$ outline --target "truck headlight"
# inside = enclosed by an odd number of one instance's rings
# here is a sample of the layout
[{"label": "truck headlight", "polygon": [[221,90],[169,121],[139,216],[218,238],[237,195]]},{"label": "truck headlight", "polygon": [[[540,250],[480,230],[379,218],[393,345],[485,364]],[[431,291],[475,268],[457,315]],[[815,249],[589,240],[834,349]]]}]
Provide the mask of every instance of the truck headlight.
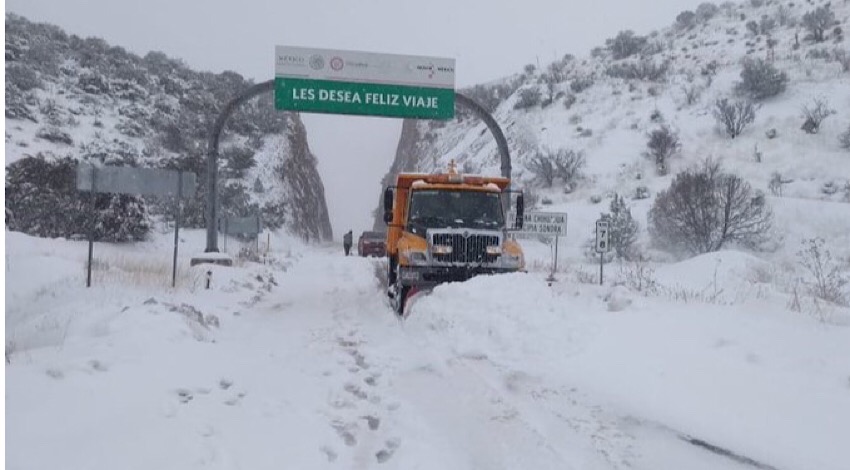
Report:
[{"label": "truck headlight", "polygon": [[453,250],[452,246],[446,245],[435,245],[431,247],[434,254],[441,255],[446,255],[451,254]]},{"label": "truck headlight", "polygon": [[408,250],[406,251],[402,251],[401,255],[406,258],[411,265],[423,265],[427,264],[427,258],[425,252],[421,251],[413,250]]}]

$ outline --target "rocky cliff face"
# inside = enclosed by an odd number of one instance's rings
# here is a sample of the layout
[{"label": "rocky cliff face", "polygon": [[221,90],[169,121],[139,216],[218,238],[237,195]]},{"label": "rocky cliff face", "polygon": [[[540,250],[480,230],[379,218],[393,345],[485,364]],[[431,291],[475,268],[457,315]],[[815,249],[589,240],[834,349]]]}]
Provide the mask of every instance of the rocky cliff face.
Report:
[{"label": "rocky cliff face", "polygon": [[299,117],[293,115],[294,129],[287,135],[291,151],[282,164],[282,182],[288,190],[288,205],[290,216],[288,226],[292,232],[307,240],[316,240],[327,241],[333,239],[333,235],[324,193],[324,187],[317,168],[317,160],[308,147],[304,126]]}]

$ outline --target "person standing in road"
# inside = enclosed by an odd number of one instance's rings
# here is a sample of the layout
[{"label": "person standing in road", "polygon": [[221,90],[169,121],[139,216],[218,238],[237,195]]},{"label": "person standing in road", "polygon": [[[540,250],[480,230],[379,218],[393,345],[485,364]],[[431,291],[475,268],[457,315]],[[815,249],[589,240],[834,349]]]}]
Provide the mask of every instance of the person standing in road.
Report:
[{"label": "person standing in road", "polygon": [[349,230],[348,232],[344,234],[343,241],[344,246],[345,256],[348,256],[352,246],[352,230]]}]

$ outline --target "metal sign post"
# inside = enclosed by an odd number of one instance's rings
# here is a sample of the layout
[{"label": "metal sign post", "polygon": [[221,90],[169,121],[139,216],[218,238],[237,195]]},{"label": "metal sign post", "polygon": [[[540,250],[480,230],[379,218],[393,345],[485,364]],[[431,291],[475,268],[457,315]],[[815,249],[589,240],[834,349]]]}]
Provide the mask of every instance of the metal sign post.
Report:
[{"label": "metal sign post", "polygon": [[196,186],[196,177],[194,173],[179,171],[144,168],[120,167],[96,167],[92,165],[81,164],[77,166],[76,186],[79,191],[91,191],[91,202],[92,218],[89,230],[89,255],[87,279],[87,287],[91,287],[91,270],[93,255],[93,242],[96,216],[95,193],[108,193],[142,195],[173,196],[177,199],[175,219],[174,257],[172,273],[172,286],[176,286],[176,266],[178,249],[181,200],[185,195],[194,194]]},{"label": "metal sign post", "polygon": [[599,282],[601,286],[603,283],[603,276],[604,254],[610,250],[609,237],[609,222],[604,220],[596,220],[596,239],[595,250],[600,256],[600,273]]},{"label": "metal sign post", "polygon": [[262,230],[262,224],[260,215],[256,215],[245,217],[223,217],[219,219],[218,230],[224,234],[224,251],[227,252],[227,235],[251,235],[257,238],[257,247],[259,247],[259,235]]},{"label": "metal sign post", "polygon": [[177,194],[175,208],[175,214],[176,212],[175,220],[174,247],[172,277],[172,287],[176,287],[176,269],[178,253],[179,230],[182,206],[183,182],[183,172],[181,169],[178,173]]},{"label": "metal sign post", "polygon": [[91,208],[89,227],[88,253],[87,276],[86,286],[88,289],[91,285],[91,279],[93,256],[93,245],[96,222],[96,178],[95,169],[93,166],[90,173],[91,179],[91,192],[90,196]]}]

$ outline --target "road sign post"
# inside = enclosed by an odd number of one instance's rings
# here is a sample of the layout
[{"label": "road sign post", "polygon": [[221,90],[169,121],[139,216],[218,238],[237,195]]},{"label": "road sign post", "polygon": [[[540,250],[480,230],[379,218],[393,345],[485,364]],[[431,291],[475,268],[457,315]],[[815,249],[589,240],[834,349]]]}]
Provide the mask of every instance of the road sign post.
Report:
[{"label": "road sign post", "polygon": [[257,249],[259,253],[258,239],[262,229],[262,223],[259,214],[245,217],[222,217],[219,221],[219,231],[225,235],[224,242],[224,250],[227,251],[227,235],[251,235],[255,237],[257,241]]},{"label": "road sign post", "polygon": [[196,186],[196,177],[194,173],[180,171],[144,168],[120,167],[98,167],[81,163],[77,166],[76,179],[76,188],[81,191],[91,191],[91,219],[89,231],[89,247],[87,275],[87,287],[91,287],[91,273],[93,258],[93,244],[96,213],[95,200],[95,193],[107,193],[164,196],[174,196],[177,200],[175,218],[174,254],[172,274],[172,287],[176,286],[176,266],[178,249],[181,200],[185,195],[194,194]]},{"label": "road sign post", "polygon": [[595,250],[600,256],[600,273],[599,282],[601,286],[603,283],[603,276],[604,254],[610,250],[609,235],[610,230],[609,227],[609,222],[606,220],[596,220],[596,239]]}]

